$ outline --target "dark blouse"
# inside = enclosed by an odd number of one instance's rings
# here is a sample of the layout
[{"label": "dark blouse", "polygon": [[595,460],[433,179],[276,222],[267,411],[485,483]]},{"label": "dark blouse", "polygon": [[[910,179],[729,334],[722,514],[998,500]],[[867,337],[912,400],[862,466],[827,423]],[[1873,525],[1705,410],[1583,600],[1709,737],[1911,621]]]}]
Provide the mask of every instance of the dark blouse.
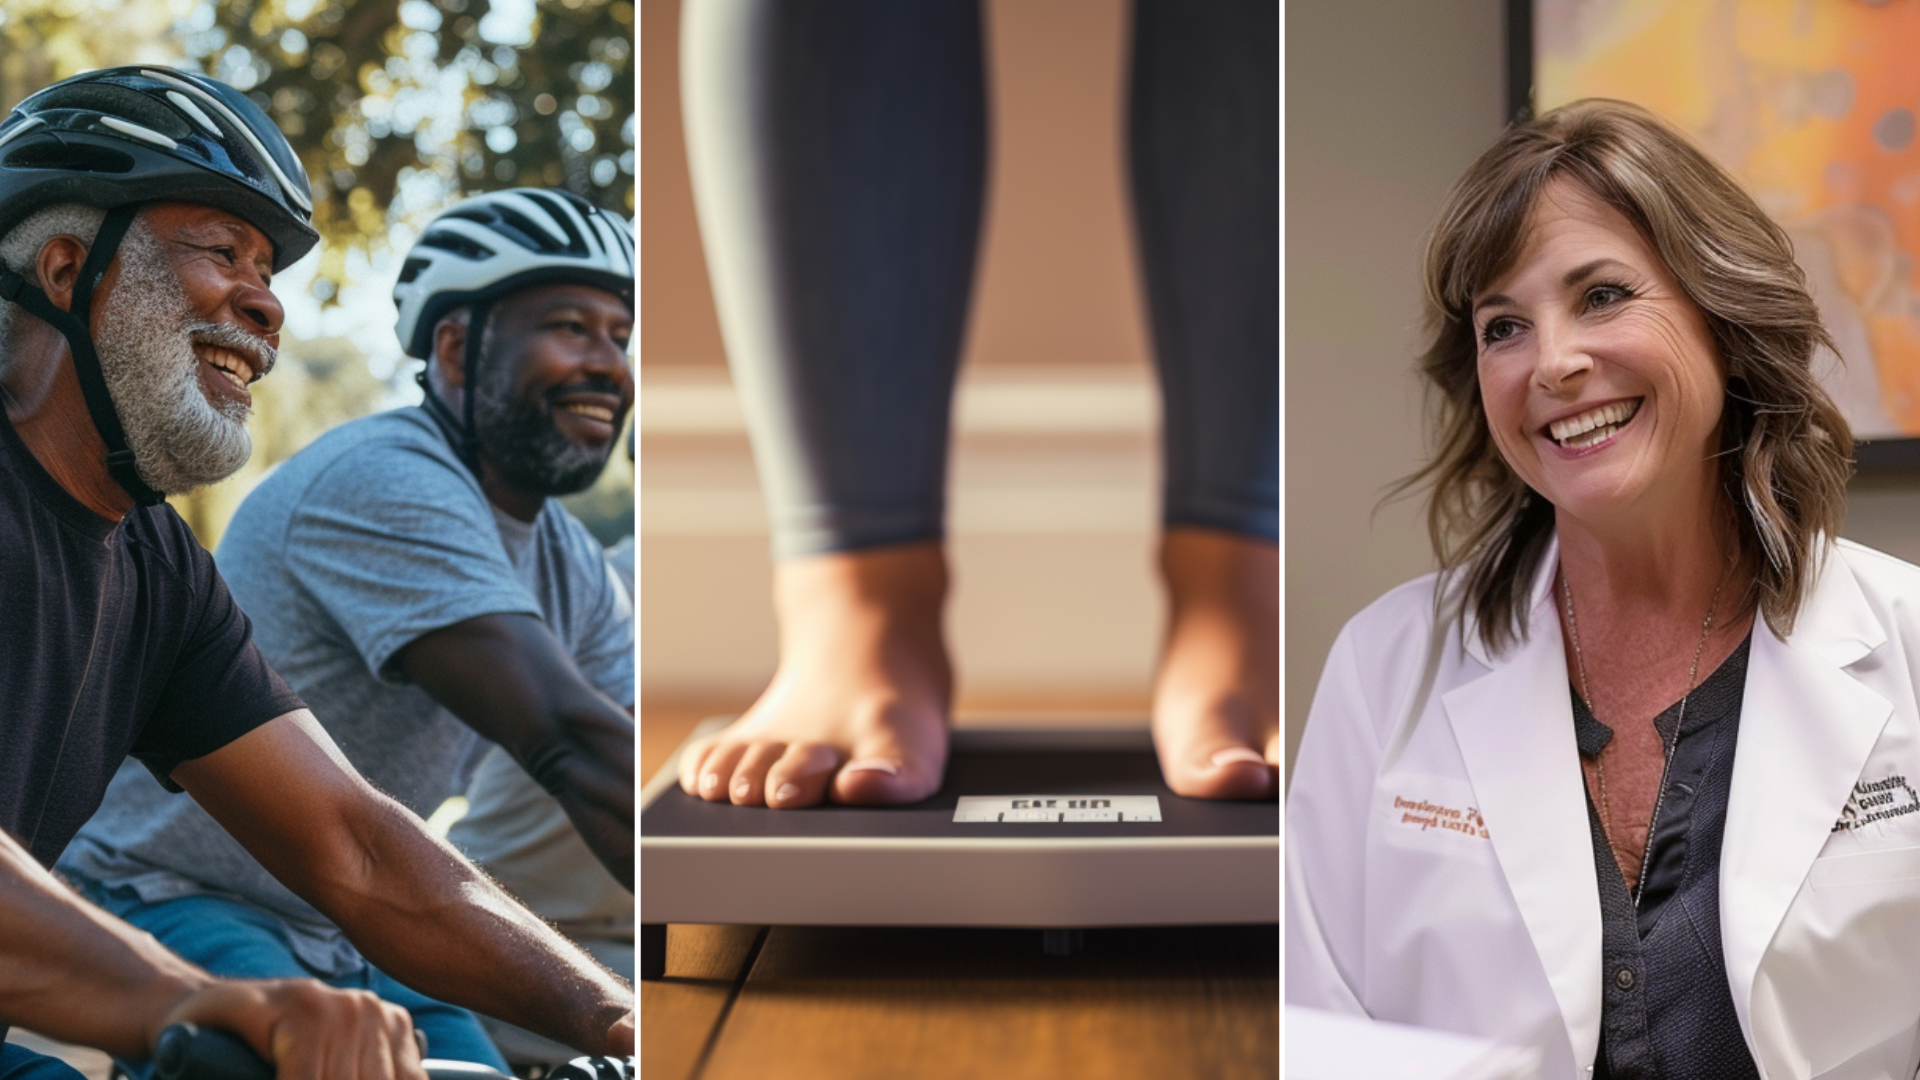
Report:
[{"label": "dark blouse", "polygon": [[[1606,838],[1596,805],[1587,799],[1603,921],[1603,998],[1600,1046],[1593,1074],[1596,1080],[1648,1080],[1683,1077],[1694,1080],[1757,1080],[1758,1073],[1740,1028],[1726,972],[1719,921],[1719,866],[1751,636],[1687,696],[1683,723],[1678,701],[1654,719],[1655,726],[1672,750],[1649,839],[1642,896],[1636,906]],[[1592,716],[1576,692],[1573,697],[1576,737],[1582,757],[1593,758],[1611,741],[1613,730]]]}]

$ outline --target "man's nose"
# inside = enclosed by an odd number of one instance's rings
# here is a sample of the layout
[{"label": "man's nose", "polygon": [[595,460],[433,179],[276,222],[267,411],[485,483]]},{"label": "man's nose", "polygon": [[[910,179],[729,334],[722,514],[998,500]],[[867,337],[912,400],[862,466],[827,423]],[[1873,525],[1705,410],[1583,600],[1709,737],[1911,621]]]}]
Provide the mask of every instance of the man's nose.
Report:
[{"label": "man's nose", "polygon": [[270,289],[262,285],[241,284],[232,300],[232,306],[242,319],[247,329],[263,337],[270,337],[278,334],[283,324],[285,315],[284,308]]},{"label": "man's nose", "polygon": [[586,350],[585,362],[589,371],[607,378],[621,388],[622,394],[631,401],[633,377],[632,365],[625,346],[609,333],[596,334],[590,348]]}]

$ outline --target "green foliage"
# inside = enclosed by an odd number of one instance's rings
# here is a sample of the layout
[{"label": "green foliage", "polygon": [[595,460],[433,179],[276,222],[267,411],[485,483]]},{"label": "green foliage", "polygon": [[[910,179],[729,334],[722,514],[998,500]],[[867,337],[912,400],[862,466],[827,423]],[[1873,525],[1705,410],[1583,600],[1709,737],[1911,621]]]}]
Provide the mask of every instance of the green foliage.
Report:
[{"label": "green foliage", "polygon": [[420,219],[460,194],[520,185],[564,187],[601,205],[631,215],[634,203],[633,6],[621,0],[325,0],[213,0],[179,23],[187,59],[249,93],[279,123],[301,156],[315,187],[315,223],[325,240],[314,288],[322,300],[331,300],[346,277],[350,254],[380,243],[393,222]]},{"label": "green foliage", "polygon": [[91,68],[136,62],[193,64],[249,93],[287,133],[315,186],[315,223],[324,238],[314,288],[321,301],[332,301],[346,280],[352,256],[386,244],[391,225],[422,224],[426,216],[463,194],[521,185],[562,187],[631,217],[635,208],[634,8],[630,0],[7,0],[0,12],[0,106],[7,107],[51,82]]}]

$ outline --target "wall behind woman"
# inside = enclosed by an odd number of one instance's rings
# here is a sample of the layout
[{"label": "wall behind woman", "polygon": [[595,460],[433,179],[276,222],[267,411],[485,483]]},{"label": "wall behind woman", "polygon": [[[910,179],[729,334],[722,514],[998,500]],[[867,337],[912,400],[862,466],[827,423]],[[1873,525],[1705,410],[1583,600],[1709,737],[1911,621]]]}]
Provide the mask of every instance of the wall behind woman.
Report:
[{"label": "wall behind woman", "polygon": [[1389,0],[1289,0],[1286,9],[1286,502],[1285,715],[1290,765],[1327,652],[1344,621],[1386,590],[1433,567],[1417,499],[1379,506],[1385,488],[1424,460],[1421,393],[1411,362],[1419,347],[1419,257],[1424,235],[1447,189],[1500,130],[1503,110],[1502,0],[1451,0],[1443,4],[1411,4]]}]

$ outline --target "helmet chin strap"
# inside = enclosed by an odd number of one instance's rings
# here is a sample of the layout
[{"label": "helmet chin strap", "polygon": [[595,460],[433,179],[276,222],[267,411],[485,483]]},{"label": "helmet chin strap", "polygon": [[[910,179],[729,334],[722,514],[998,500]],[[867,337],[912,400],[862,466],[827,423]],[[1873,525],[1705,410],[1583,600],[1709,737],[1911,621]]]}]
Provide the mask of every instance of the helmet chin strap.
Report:
[{"label": "helmet chin strap", "polygon": [[136,204],[109,209],[81,267],[67,312],[56,307],[42,290],[8,268],[0,267],[0,297],[9,300],[56,328],[68,342],[74,366],[89,414],[108,451],[104,460],[110,477],[140,506],[158,505],[166,496],[143,482],[114,405],[90,333],[90,309],[94,292],[111,263],[140,206]]},{"label": "helmet chin strap", "polygon": [[476,383],[486,322],[490,314],[491,301],[479,301],[469,306],[468,329],[463,349],[463,390],[462,417],[457,419],[445,401],[432,387],[429,374],[433,361],[432,357],[415,378],[424,391],[423,406],[437,422],[457,454],[478,479],[482,479],[477,433],[474,418]]}]

